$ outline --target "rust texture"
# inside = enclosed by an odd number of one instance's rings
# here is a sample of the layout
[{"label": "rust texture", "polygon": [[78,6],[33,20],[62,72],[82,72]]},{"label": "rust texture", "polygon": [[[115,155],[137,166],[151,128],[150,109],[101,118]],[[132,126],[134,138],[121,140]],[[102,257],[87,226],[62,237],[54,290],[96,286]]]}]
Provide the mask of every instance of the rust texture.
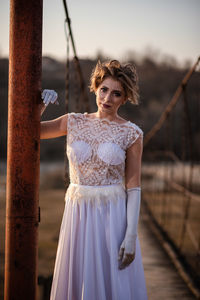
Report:
[{"label": "rust texture", "polygon": [[8,113],[8,142],[7,165],[7,189],[6,212],[5,271],[5,278],[4,299],[9,300],[13,299],[17,300],[21,300],[25,299],[29,300],[36,299],[37,295],[37,254],[38,232],[38,213],[39,167],[40,115],[41,71],[42,37],[42,0],[10,0],[10,42],[9,65],[9,90]]}]

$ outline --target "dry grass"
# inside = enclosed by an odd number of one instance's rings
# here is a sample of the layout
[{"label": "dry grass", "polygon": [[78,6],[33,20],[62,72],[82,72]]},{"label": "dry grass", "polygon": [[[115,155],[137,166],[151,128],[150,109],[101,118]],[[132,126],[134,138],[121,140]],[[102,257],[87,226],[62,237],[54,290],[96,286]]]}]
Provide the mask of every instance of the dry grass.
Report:
[{"label": "dry grass", "polygon": [[59,233],[62,216],[64,208],[64,190],[40,190],[40,195],[41,221],[39,228],[39,260],[38,273],[46,277],[52,274],[53,272],[54,265]]}]

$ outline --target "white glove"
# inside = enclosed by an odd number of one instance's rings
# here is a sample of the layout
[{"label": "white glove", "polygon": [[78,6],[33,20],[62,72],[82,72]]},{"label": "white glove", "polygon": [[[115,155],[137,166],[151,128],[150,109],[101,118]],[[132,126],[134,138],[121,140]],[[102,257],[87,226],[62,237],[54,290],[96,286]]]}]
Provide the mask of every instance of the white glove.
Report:
[{"label": "white glove", "polygon": [[136,244],[136,240],[137,234],[140,209],[141,197],[141,188],[139,187],[134,187],[136,188],[127,189],[127,227],[125,237],[120,247],[118,259],[119,261],[119,269],[122,269],[128,266],[135,258]]},{"label": "white glove", "polygon": [[59,102],[57,100],[58,96],[56,92],[53,90],[44,89],[42,92],[42,95],[41,96],[43,100],[43,104],[44,102],[45,106],[48,106],[49,104],[50,103],[59,105]]}]

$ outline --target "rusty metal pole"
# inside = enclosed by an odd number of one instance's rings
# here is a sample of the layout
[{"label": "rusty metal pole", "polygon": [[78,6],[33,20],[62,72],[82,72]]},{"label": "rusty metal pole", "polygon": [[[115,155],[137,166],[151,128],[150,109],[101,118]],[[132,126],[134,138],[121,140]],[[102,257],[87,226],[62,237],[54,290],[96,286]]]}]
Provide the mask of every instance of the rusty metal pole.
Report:
[{"label": "rusty metal pole", "polygon": [[13,299],[18,300],[35,300],[37,296],[37,259],[38,225],[39,162],[40,116],[41,70],[42,38],[42,0],[10,0],[10,43],[9,66],[9,93],[8,116],[8,142],[7,165],[7,188],[6,221],[5,278],[4,299],[9,300]]}]

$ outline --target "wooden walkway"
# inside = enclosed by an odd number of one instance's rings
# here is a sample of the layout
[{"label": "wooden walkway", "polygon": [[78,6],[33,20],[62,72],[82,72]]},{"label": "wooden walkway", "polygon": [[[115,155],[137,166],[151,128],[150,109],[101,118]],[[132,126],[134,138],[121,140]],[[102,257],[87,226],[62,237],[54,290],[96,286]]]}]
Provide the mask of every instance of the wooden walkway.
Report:
[{"label": "wooden walkway", "polygon": [[196,299],[190,291],[185,283],[180,276],[169,258],[154,235],[151,231],[149,225],[149,217],[147,213],[146,214],[145,209],[142,205],[141,210],[139,226],[139,236],[143,262],[146,281],[148,297],[148,300],[171,300],[176,299],[187,300]]}]

